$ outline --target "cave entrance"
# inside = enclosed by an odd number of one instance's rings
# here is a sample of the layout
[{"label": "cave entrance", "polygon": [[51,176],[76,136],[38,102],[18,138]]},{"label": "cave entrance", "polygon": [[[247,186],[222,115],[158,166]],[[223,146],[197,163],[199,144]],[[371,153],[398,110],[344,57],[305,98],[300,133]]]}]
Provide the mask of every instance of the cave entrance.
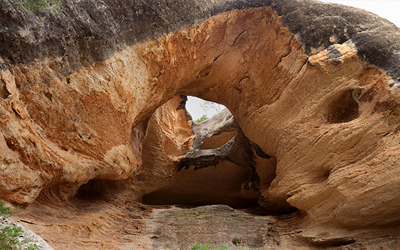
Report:
[{"label": "cave entrance", "polygon": [[227,162],[201,169],[190,168],[180,170],[177,174],[174,183],[148,194],[143,197],[143,203],[150,205],[178,205],[195,206],[221,204],[229,205],[234,208],[245,208],[258,206],[258,200],[255,193],[251,195],[243,196],[242,191],[242,185],[251,178],[251,171],[242,168],[232,163]]},{"label": "cave entrance", "polygon": [[[172,180],[166,185],[143,196],[143,203],[151,205],[182,205],[191,206],[223,204],[236,208],[258,207],[258,191],[256,187],[258,177],[255,171],[252,157],[253,153],[248,142],[231,113],[222,105],[197,98],[189,97],[188,110],[194,117],[186,115],[194,133],[193,143],[187,154],[180,159]],[[203,121],[198,120],[205,115],[214,114]]]}]

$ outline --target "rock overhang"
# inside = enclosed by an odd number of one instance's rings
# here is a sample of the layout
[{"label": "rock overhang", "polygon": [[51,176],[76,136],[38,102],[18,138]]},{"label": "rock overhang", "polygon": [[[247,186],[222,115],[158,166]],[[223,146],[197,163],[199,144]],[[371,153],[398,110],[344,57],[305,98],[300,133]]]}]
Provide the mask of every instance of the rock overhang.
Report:
[{"label": "rock overhang", "polygon": [[[125,11],[134,16],[121,15],[121,24],[101,29],[108,19],[93,15],[96,24],[71,17],[83,6],[96,6],[91,2],[82,2],[82,6],[72,7],[73,3],[63,3],[72,13],[37,13],[46,20],[55,20],[54,29],[72,23],[72,30],[56,32],[51,39],[37,39],[38,43],[10,34],[11,30],[3,31],[6,45],[19,39],[28,43],[17,48],[4,46],[0,56],[7,66],[2,72],[2,95],[3,147],[7,166],[19,171],[26,169],[30,173],[20,178],[11,178],[13,185],[3,185],[5,197],[19,203],[31,203],[39,193],[51,197],[71,197],[81,185],[94,178],[115,180],[128,178],[131,188],[151,164],[162,167],[143,177],[157,180],[161,186],[172,181],[182,158],[191,146],[192,135],[180,100],[175,99],[157,114],[156,109],[175,95],[193,95],[220,102],[230,108],[246,138],[259,149],[252,153],[256,164],[255,171],[261,178],[257,183],[263,206],[285,210],[295,207],[306,213],[310,221],[335,224],[345,227],[361,227],[398,222],[398,196],[391,191],[398,187],[397,152],[399,101],[396,85],[398,58],[398,28],[372,14],[350,8],[309,1],[248,1],[185,2],[169,1],[170,5],[155,5],[155,1],[146,1]],[[45,35],[47,31],[34,14],[11,8],[7,13],[17,21],[21,18],[34,19]],[[150,182],[133,188],[138,199],[156,185]],[[105,1],[106,14],[112,16],[125,6],[113,6]],[[190,15],[175,11],[186,6],[197,11]],[[144,22],[128,32],[129,22],[137,19]],[[143,162],[142,147],[147,147],[149,163]],[[73,32],[72,41],[79,41],[74,45],[62,40]],[[28,54],[21,53],[20,47],[27,48]],[[163,153],[151,154],[154,148]],[[37,53],[43,50],[43,58]]]},{"label": "rock overhang", "polygon": [[[310,55],[323,48],[336,43],[340,44],[351,39],[357,45],[360,58],[368,62],[386,70],[396,83],[399,79],[399,73],[395,66],[400,59],[397,52],[400,48],[398,40],[399,30],[395,25],[371,13],[354,8],[341,5],[323,3],[313,0],[302,1],[296,0],[275,1],[271,0],[220,0],[211,2],[203,0],[177,1],[172,0],[164,1],[153,0],[114,4],[112,0],[108,0],[98,6],[90,1],[72,2],[63,2],[63,10],[59,12],[46,10],[40,12],[32,13],[22,8],[13,8],[13,4],[7,5],[2,2],[3,19],[4,27],[14,27],[1,30],[3,37],[3,44],[1,69],[3,70],[13,65],[24,63],[48,57],[57,57],[72,53],[78,49],[88,52],[86,59],[90,62],[102,61],[112,56],[115,52],[138,43],[144,42],[158,38],[167,33],[193,26],[214,16],[228,11],[269,6],[282,18],[283,25],[289,28],[292,33],[298,35],[299,40],[305,47],[305,52]],[[74,58],[69,58],[72,70],[79,68],[83,64]],[[68,52],[60,47],[73,47],[74,42],[79,45]],[[16,44],[25,47],[24,53],[20,50]],[[12,30],[22,30],[17,36]],[[114,14],[120,17],[114,19]],[[52,23],[51,27],[45,24]],[[38,44],[42,45],[42,51]]]}]

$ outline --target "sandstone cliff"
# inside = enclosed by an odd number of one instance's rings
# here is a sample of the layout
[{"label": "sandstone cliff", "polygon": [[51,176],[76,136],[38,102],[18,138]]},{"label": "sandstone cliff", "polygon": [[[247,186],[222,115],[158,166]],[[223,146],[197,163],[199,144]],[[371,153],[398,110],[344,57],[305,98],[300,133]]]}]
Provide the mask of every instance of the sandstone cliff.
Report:
[{"label": "sandstone cliff", "polygon": [[[368,244],[386,248],[399,247],[398,230],[400,219],[400,146],[399,141],[400,105],[400,29],[377,16],[358,9],[308,0],[253,0],[119,1],[115,0],[93,1],[62,1],[58,9],[28,10],[17,0],[2,0],[0,16],[0,164],[0,197],[14,203],[28,205],[25,215],[38,233],[62,248],[69,240],[56,241],[55,234],[69,232],[61,227],[84,228],[94,217],[83,212],[91,203],[113,210],[116,215],[90,225],[89,236],[79,236],[76,241],[80,248],[98,247],[97,243],[83,243],[86,237],[100,239],[125,223],[133,226],[123,232],[116,232],[121,243],[125,235],[140,234],[140,222],[124,218],[124,212],[132,217],[148,213],[132,207],[132,202],[146,201],[153,204],[178,203],[195,205],[222,203],[237,207],[259,204],[271,214],[292,213],[278,218],[277,226],[281,230],[283,246],[328,247],[343,245],[358,247]],[[184,107],[186,94],[224,104],[231,112],[199,125],[193,124]],[[47,223],[64,213],[72,217],[62,219],[57,230],[48,230],[37,211],[48,211]],[[106,247],[123,248],[119,245],[105,241]],[[74,216],[81,216],[83,223],[74,221]],[[101,231],[93,224],[107,228]]]}]

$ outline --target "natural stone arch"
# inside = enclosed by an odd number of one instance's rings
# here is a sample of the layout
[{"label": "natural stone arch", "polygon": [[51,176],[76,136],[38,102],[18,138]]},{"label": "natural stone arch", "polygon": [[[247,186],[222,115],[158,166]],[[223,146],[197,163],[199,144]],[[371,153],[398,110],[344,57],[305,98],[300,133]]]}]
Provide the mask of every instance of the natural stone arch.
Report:
[{"label": "natural stone arch", "polygon": [[[357,48],[351,40],[343,44],[335,44],[310,57],[306,56],[302,47],[288,29],[282,26],[279,17],[268,8],[242,10],[220,15],[200,25],[176,35],[172,34],[155,42],[144,56],[150,68],[155,70],[153,79],[163,83],[171,79],[185,85],[175,93],[193,95],[222,103],[231,110],[247,138],[261,147],[263,151],[277,158],[277,176],[263,193],[267,206],[285,208],[288,202],[293,206],[307,212],[312,218],[324,221],[333,219],[337,223],[351,226],[357,224],[356,220],[349,222],[348,217],[360,217],[358,210],[335,206],[345,201],[360,205],[360,209],[368,205],[359,203],[362,198],[350,196],[338,191],[342,186],[353,186],[361,180],[342,180],[339,185],[331,183],[331,178],[339,178],[341,171],[351,173],[353,169],[363,168],[359,164],[372,154],[379,152],[375,145],[382,143],[380,137],[374,137],[372,131],[386,131],[392,134],[397,125],[383,126],[375,121],[382,118],[382,114],[371,109],[377,103],[386,101],[368,102],[370,92],[374,89],[389,86],[391,79],[373,66],[367,66],[359,60]],[[331,210],[348,215],[341,220]],[[377,77],[377,81],[366,84],[365,78]],[[368,194],[376,192],[374,196],[384,190],[378,188]],[[212,21],[214,26],[210,32],[207,23]],[[336,133],[346,133],[340,137],[347,140],[337,139]],[[368,177],[360,179],[375,179],[372,171]],[[338,199],[331,206],[328,197],[332,200]],[[313,205],[324,209],[312,210]],[[366,224],[363,218],[358,226]],[[374,218],[370,223],[379,223]],[[371,199],[364,197],[367,203]],[[253,96],[263,96],[257,99]],[[199,55],[204,57],[199,60]]]},{"label": "natural stone arch", "polygon": [[[2,136],[0,145],[6,170],[0,173],[6,182],[1,183],[2,197],[20,204],[32,203],[41,193],[41,203],[57,203],[74,195],[82,184],[99,179],[122,181],[117,186],[125,187],[124,180],[133,176],[142,163],[141,150],[148,121],[156,109],[176,95],[193,95],[222,103],[231,110],[245,136],[265,153],[276,159],[276,176],[259,186],[265,207],[282,209],[294,206],[306,214],[303,225],[328,224],[346,228],[398,224],[399,197],[396,192],[399,185],[398,172],[398,96],[399,31],[391,24],[373,15],[350,8],[322,4],[311,1],[219,1],[211,3],[200,1],[185,3],[188,8],[204,7],[193,16],[169,15],[169,11],[184,8],[175,1],[169,1],[171,6],[166,13],[150,1],[136,6],[114,6],[111,0],[104,5],[109,12],[94,8],[92,15],[97,25],[82,22],[74,13],[80,13],[71,3],[62,3],[72,11],[64,13],[70,20],[49,12],[40,16],[57,27],[71,27],[63,32],[47,29],[42,20],[17,8],[4,10],[4,20],[28,31],[21,34],[12,29],[3,32],[5,46],[1,48],[1,108]],[[137,9],[136,16],[125,15],[121,25],[107,25],[107,18],[99,17],[99,12],[111,17],[125,9]],[[146,24],[129,31],[131,20],[141,20]],[[142,195],[139,191],[128,194],[136,198]],[[264,172],[262,161],[257,172]],[[35,30],[30,23],[39,25]],[[32,22],[20,22],[26,18]]]}]

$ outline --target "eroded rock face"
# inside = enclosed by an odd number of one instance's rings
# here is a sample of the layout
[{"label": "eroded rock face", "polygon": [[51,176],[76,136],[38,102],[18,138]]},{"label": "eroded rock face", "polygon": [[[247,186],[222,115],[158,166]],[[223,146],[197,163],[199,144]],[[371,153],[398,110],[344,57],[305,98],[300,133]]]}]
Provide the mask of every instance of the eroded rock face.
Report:
[{"label": "eroded rock face", "polygon": [[193,143],[194,134],[191,128],[191,123],[187,118],[187,113],[185,108],[186,97],[182,97],[176,96],[163,105],[154,112],[149,121],[147,127],[146,136],[143,142],[143,148],[142,153],[143,163],[135,176],[131,177],[128,181],[133,189],[131,193],[136,193],[136,198],[141,200],[144,195],[160,189],[176,181],[174,178],[179,168],[179,159],[186,155]]},{"label": "eroded rock face", "polygon": [[[2,1],[0,67],[0,153],[0,193],[2,198],[20,204],[29,204],[36,200],[47,205],[71,199],[83,184],[100,180],[115,181],[115,190],[123,190],[120,200],[132,199],[141,200],[145,195],[159,191],[183,190],[197,177],[200,184],[208,176],[209,166],[198,170],[203,175],[185,172],[203,164],[202,159],[222,159],[215,164],[220,174],[235,171],[231,196],[255,200],[271,211],[300,211],[294,220],[302,230],[300,238],[335,245],[335,233],[319,235],[313,228],[329,231],[397,226],[400,220],[399,122],[400,30],[392,24],[374,15],[352,8],[309,1],[225,1],[174,1],[118,2],[109,0],[101,2],[81,1],[63,1],[61,12],[47,11],[31,13],[11,2],[6,6]],[[180,95],[192,95],[223,104],[232,112],[237,124],[235,137],[227,143],[220,132],[212,141],[202,137],[203,149],[197,142],[181,102]],[[252,194],[242,194],[245,182],[252,187]],[[224,150],[216,154],[216,149],[210,149],[214,143]],[[198,197],[207,197],[209,190],[199,191]],[[354,239],[341,241],[349,244],[358,241],[355,234]]]},{"label": "eroded rock face", "polygon": [[[226,204],[235,207],[241,207],[256,206],[258,198],[257,190],[250,185],[254,177],[253,153],[247,140],[239,129],[235,120],[229,111],[226,109],[210,119],[198,124],[194,123],[192,125],[195,134],[192,148],[186,152],[185,156],[180,158],[174,173],[170,175],[170,182],[162,187],[156,189],[151,193],[147,193],[143,200],[146,204],[161,204],[166,205],[170,204],[191,205]],[[147,168],[142,169],[147,172]]]}]

